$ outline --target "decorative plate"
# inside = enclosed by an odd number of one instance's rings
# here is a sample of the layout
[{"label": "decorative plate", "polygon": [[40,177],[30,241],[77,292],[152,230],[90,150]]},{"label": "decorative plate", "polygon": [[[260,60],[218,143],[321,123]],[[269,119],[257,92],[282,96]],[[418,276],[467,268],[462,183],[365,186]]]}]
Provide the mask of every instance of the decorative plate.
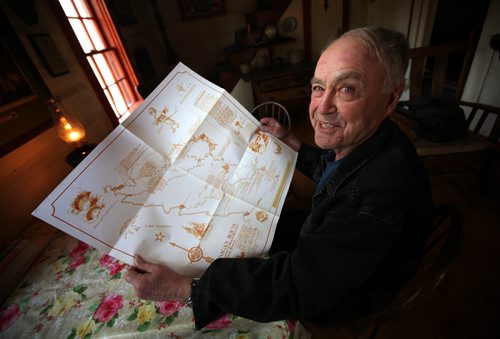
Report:
[{"label": "decorative plate", "polygon": [[293,17],[288,17],[284,19],[282,25],[284,31],[287,32],[291,32],[296,29],[297,23],[297,22],[295,18]]}]

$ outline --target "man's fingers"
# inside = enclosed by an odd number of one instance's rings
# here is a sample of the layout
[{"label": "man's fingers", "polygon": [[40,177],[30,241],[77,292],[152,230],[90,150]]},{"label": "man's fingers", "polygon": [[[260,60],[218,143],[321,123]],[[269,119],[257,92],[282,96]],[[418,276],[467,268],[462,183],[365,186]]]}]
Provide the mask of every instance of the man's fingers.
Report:
[{"label": "man's fingers", "polygon": [[276,119],[269,117],[263,117],[265,118],[261,118],[260,121],[261,125],[266,126],[275,126],[279,125],[278,121]]},{"label": "man's fingers", "polygon": [[260,123],[262,124],[266,124],[274,120],[273,118],[269,117],[264,117],[260,119]]},{"label": "man's fingers", "polygon": [[265,132],[270,132],[271,130],[272,129],[268,126],[266,125],[262,125],[260,126],[259,127],[260,131]]},{"label": "man's fingers", "polygon": [[154,265],[146,261],[140,256],[136,254],[135,261],[135,266],[131,266],[124,275],[124,279],[128,282],[136,287],[138,282],[142,279],[144,274],[151,273]]},{"label": "man's fingers", "polygon": [[126,281],[132,285],[135,286],[139,279],[142,274],[143,273],[139,273],[134,267],[130,267],[126,272],[123,277],[125,281]]},{"label": "man's fingers", "polygon": [[138,255],[136,255],[135,260],[135,266],[137,271],[146,273],[151,272],[154,270],[155,264],[148,262]]},{"label": "man's fingers", "polygon": [[141,257],[137,255],[135,259],[135,266],[129,268],[123,277],[126,281],[134,287],[137,296],[143,299],[159,301],[170,299],[179,300],[183,300],[190,296],[191,278],[183,276],[170,269],[169,267],[148,262]]},{"label": "man's fingers", "polygon": [[135,258],[135,262],[137,267],[141,266],[146,263],[147,263],[140,255],[136,254]]}]

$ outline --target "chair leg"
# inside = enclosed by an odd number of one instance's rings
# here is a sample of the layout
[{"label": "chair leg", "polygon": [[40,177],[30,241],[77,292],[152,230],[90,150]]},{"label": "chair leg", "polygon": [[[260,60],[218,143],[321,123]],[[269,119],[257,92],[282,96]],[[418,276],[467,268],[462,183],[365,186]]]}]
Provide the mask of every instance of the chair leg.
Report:
[{"label": "chair leg", "polygon": [[355,329],[351,328],[351,330],[353,334],[353,338],[356,339],[370,339],[375,338],[378,331],[379,324],[378,323],[376,324],[370,325],[361,329]]},{"label": "chair leg", "polygon": [[492,169],[493,165],[496,161],[500,161],[500,151],[496,149],[492,149],[487,155],[485,160],[482,165],[480,170],[480,174],[478,180],[478,185],[481,192],[487,194],[491,194],[490,187],[490,178],[492,174]]},{"label": "chair leg", "polygon": [[380,324],[376,324],[373,328],[372,332],[370,336],[370,339],[374,339],[377,338],[380,327]]}]

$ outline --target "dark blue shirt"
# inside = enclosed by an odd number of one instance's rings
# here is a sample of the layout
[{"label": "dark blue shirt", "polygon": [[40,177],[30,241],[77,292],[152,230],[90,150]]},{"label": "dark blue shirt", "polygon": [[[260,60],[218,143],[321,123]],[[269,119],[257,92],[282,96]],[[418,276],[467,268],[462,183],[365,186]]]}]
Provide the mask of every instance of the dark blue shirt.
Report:
[{"label": "dark blue shirt", "polygon": [[316,187],[316,193],[320,191],[324,186],[330,177],[335,171],[337,169],[341,162],[341,160],[334,160],[334,154],[332,153],[327,156],[327,159],[332,159],[331,161],[327,160],[327,164],[325,169]]}]

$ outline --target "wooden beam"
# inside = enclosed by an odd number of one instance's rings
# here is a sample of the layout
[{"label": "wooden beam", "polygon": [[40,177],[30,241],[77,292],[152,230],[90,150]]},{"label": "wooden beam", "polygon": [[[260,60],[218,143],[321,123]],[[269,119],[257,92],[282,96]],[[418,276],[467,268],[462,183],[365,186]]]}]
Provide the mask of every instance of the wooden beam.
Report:
[{"label": "wooden beam", "polygon": [[350,0],[342,0],[342,21],[341,28],[342,30],[341,34],[350,30]]},{"label": "wooden beam", "polygon": [[311,51],[312,50],[311,45],[311,0],[302,0],[303,23],[304,27],[303,26],[304,40],[304,53],[305,61],[310,62],[312,58]]}]

